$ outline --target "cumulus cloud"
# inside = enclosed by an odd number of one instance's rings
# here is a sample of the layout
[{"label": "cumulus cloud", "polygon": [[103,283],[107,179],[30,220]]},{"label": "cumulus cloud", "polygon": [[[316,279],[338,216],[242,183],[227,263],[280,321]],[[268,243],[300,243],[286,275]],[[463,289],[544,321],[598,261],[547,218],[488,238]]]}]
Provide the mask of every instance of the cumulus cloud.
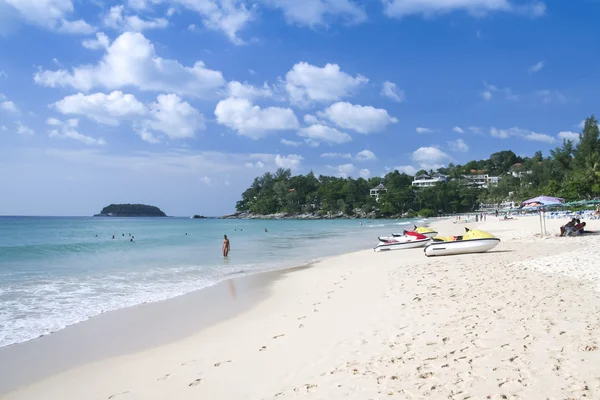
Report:
[{"label": "cumulus cloud", "polygon": [[49,132],[49,137],[64,139],[71,139],[79,141],[87,145],[105,145],[106,141],[102,138],[95,138],[82,134],[78,132],[78,119],[70,119],[66,121],[61,121],[55,118],[49,118],[46,123],[52,128]]},{"label": "cumulus cloud", "polygon": [[364,21],[367,17],[364,9],[355,2],[351,0],[304,0],[300,1],[278,0],[262,0],[265,4],[282,10],[287,21],[293,24],[312,27],[319,26],[326,26],[328,21],[337,18],[341,19],[350,23],[359,23]]},{"label": "cumulus cloud", "polygon": [[516,137],[521,138],[525,140],[541,142],[548,143],[555,143],[555,138],[546,134],[536,132],[525,129],[514,127],[507,129],[498,129],[493,126],[490,130],[490,135],[497,138],[506,139],[510,137]]},{"label": "cumulus cloud", "polygon": [[20,135],[27,136],[31,136],[35,134],[34,130],[27,126],[23,124],[19,121],[17,121],[17,133]]},{"label": "cumulus cloud", "polygon": [[468,128],[470,132],[478,134],[482,134],[483,132],[482,128],[475,126],[471,126]]},{"label": "cumulus cloud", "polygon": [[354,105],[347,102],[338,102],[326,108],[323,112],[318,112],[318,115],[331,121],[339,127],[346,129],[351,129],[359,133],[368,134],[384,130],[390,124],[398,122],[396,118],[390,116],[386,110],[382,109],[377,109],[371,106]]},{"label": "cumulus cloud", "polygon": [[282,156],[278,154],[275,157],[275,162],[278,167],[283,168],[295,169],[299,168],[301,162],[304,158],[300,155],[292,154],[286,156]]},{"label": "cumulus cloud", "polygon": [[201,16],[203,25],[208,29],[220,32],[226,35],[232,43],[239,45],[244,44],[244,41],[238,37],[238,32],[242,29],[255,18],[255,6],[247,7],[246,2],[226,0],[170,0],[171,3],[177,4],[197,13]]},{"label": "cumulus cloud", "polygon": [[434,132],[434,130],[429,128],[423,127],[417,127],[416,129],[416,133],[421,134],[430,133]]},{"label": "cumulus cloud", "polygon": [[545,61],[539,61],[539,62],[535,64],[529,68],[529,73],[536,73],[543,69],[545,65]]},{"label": "cumulus cloud", "polygon": [[458,140],[448,142],[448,145],[452,151],[464,152],[468,152],[469,148],[468,146],[463,139],[456,139]]},{"label": "cumulus cloud", "polygon": [[355,77],[343,72],[337,64],[327,64],[323,67],[314,66],[306,62],[300,62],[293,66],[291,70],[287,72],[285,79],[285,88],[292,102],[298,105],[307,105],[313,102],[324,102],[335,101],[350,95],[355,90],[370,80],[359,74]]},{"label": "cumulus cloud", "polygon": [[356,154],[356,160],[361,161],[372,161],[377,160],[377,158],[375,154],[371,151],[366,149],[361,151]]},{"label": "cumulus cloud", "polygon": [[430,169],[437,169],[441,167],[451,160],[450,156],[439,149],[440,148],[429,146],[431,147],[421,147],[414,151],[412,155],[412,159],[422,168],[427,170]]},{"label": "cumulus cloud", "polygon": [[560,140],[564,140],[571,141],[574,143],[578,143],[580,139],[579,133],[574,132],[570,131],[562,131],[557,134],[557,136]]},{"label": "cumulus cloud", "polygon": [[321,157],[326,158],[341,158],[352,159],[353,157],[351,153],[342,153],[328,152],[327,153],[323,153],[319,156]]},{"label": "cumulus cloud", "polygon": [[387,97],[397,102],[403,102],[406,98],[404,90],[399,89],[395,83],[389,81],[385,81],[382,88],[381,93],[382,96]]},{"label": "cumulus cloud", "polygon": [[110,41],[107,35],[102,32],[98,32],[96,35],[96,39],[92,39],[82,40],[82,44],[85,48],[93,50],[102,49],[106,49],[110,46]]},{"label": "cumulus cloud", "polygon": [[332,166],[328,165],[327,168],[333,170],[336,175],[342,178],[346,178],[350,176],[356,171],[356,167],[352,164],[350,163],[346,163],[348,164],[344,164],[336,166]]},{"label": "cumulus cloud", "polygon": [[269,98],[273,96],[273,92],[269,86],[265,82],[262,88],[260,87],[256,87],[245,82],[243,83],[236,81],[230,81],[227,85],[227,93],[229,97],[234,97],[245,98],[251,100],[262,97]]},{"label": "cumulus cloud", "polygon": [[418,170],[415,167],[408,165],[404,166],[398,166],[394,167],[394,170],[396,170],[400,173],[404,173],[411,176],[414,176]]},{"label": "cumulus cloud", "polygon": [[61,114],[85,116],[97,122],[108,125],[117,126],[121,119],[134,117],[142,115],[146,113],[146,107],[131,94],[125,94],[120,91],[114,91],[109,94],[97,93],[87,95],[80,93],[68,96],[52,104]]},{"label": "cumulus cloud", "polygon": [[61,33],[74,34],[88,34],[93,32],[94,28],[84,21],[80,20],[72,21],[68,19],[69,14],[74,12],[73,0],[1,0],[0,5],[4,4],[16,11],[23,20],[31,24],[35,25]]},{"label": "cumulus cloud", "polygon": [[205,129],[205,124],[203,115],[188,103],[175,94],[169,94],[167,95],[159,95],[156,102],[150,104],[150,116],[153,117],[146,120],[141,123],[153,130],[160,132],[172,139],[181,139],[194,137],[196,132]]},{"label": "cumulus cloud", "polygon": [[451,1],[445,0],[382,0],[385,8],[385,13],[390,17],[400,18],[415,15],[422,15],[425,17],[431,17],[457,11],[465,11],[473,16],[478,17],[494,12],[507,12],[537,17],[544,15],[546,10],[544,3],[540,1],[532,1],[528,3],[518,2],[510,0],[455,0]]},{"label": "cumulus cloud", "polygon": [[7,99],[6,96],[1,93],[0,94],[0,111],[4,111],[16,114],[19,114],[19,110],[15,103]]},{"label": "cumulus cloud", "polygon": [[311,146],[316,147],[321,143],[336,144],[340,144],[348,142],[352,140],[351,136],[334,128],[318,124],[316,124],[300,129],[298,132],[298,136],[306,138],[307,143]]},{"label": "cumulus cloud", "polygon": [[465,132],[461,127],[457,126],[456,126],[451,130],[457,133],[464,134]]},{"label": "cumulus cloud", "polygon": [[369,169],[360,169],[359,174],[360,177],[364,179],[369,179],[371,177],[371,173]]},{"label": "cumulus cloud", "polygon": [[288,146],[294,147],[298,147],[302,145],[302,142],[290,140],[282,138],[280,141],[281,144]]},{"label": "cumulus cloud", "polygon": [[127,31],[140,32],[145,30],[166,28],[168,25],[168,21],[163,18],[156,18],[148,20],[142,19],[136,15],[124,15],[124,5],[118,5],[110,8],[107,14],[104,16],[103,23],[106,27],[123,31]]},{"label": "cumulus cloud", "polygon": [[217,89],[225,83],[221,72],[207,69],[202,61],[198,61],[191,67],[184,66],[175,60],[164,59],[156,55],[154,45],[140,33],[125,32],[110,44],[101,60],[96,64],[78,66],[69,71],[62,69],[54,71],[46,70],[41,70],[34,74],[34,79],[37,84],[49,87],[71,87],[86,92],[98,87],[103,87],[110,90],[133,86],[143,91],[158,91],[198,97],[212,96]]},{"label": "cumulus cloud", "polygon": [[264,138],[269,134],[277,131],[294,129],[298,129],[299,123],[293,111],[288,108],[273,107],[263,108],[253,104],[250,100],[239,98],[228,98],[219,102],[216,107],[214,113],[217,118],[217,122],[234,130],[239,134],[254,139]]}]

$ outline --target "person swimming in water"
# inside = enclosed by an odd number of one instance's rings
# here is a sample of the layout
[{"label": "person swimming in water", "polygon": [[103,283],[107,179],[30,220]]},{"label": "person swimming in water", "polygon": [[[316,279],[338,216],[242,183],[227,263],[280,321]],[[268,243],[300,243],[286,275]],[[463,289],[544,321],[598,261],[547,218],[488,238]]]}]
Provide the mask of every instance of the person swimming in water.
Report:
[{"label": "person swimming in water", "polygon": [[230,250],[230,242],[226,235],[224,235],[223,246],[222,245],[223,256],[226,257],[227,257]]}]

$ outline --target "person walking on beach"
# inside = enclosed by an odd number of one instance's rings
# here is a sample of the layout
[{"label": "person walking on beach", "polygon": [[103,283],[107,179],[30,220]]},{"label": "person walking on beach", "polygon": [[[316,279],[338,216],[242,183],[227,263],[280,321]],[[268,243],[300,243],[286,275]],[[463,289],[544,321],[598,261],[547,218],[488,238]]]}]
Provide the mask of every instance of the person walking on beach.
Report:
[{"label": "person walking on beach", "polygon": [[224,235],[223,246],[222,245],[223,256],[226,257],[227,257],[230,250],[230,242],[226,235]]}]

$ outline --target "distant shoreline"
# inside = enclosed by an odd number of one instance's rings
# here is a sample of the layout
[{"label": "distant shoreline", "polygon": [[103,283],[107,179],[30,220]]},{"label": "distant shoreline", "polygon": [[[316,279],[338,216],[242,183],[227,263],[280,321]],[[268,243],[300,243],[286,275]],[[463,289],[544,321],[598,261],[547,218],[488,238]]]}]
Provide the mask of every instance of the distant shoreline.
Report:
[{"label": "distant shoreline", "polygon": [[398,215],[386,216],[364,215],[350,215],[339,213],[320,215],[312,213],[286,213],[264,214],[260,214],[241,212],[218,217],[218,219],[236,219],[240,220],[244,219],[257,220],[333,220],[337,219],[350,220],[364,219],[371,220],[409,219],[424,218],[420,216],[415,216],[411,217]]}]

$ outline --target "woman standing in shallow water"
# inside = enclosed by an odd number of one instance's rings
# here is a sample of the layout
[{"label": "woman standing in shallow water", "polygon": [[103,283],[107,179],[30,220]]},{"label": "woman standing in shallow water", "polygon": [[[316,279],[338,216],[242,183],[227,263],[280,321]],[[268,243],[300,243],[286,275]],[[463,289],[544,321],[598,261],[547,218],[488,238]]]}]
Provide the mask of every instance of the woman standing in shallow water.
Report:
[{"label": "woman standing in shallow water", "polygon": [[223,256],[226,257],[227,257],[230,250],[230,242],[226,235],[224,235],[223,246],[222,245]]}]

